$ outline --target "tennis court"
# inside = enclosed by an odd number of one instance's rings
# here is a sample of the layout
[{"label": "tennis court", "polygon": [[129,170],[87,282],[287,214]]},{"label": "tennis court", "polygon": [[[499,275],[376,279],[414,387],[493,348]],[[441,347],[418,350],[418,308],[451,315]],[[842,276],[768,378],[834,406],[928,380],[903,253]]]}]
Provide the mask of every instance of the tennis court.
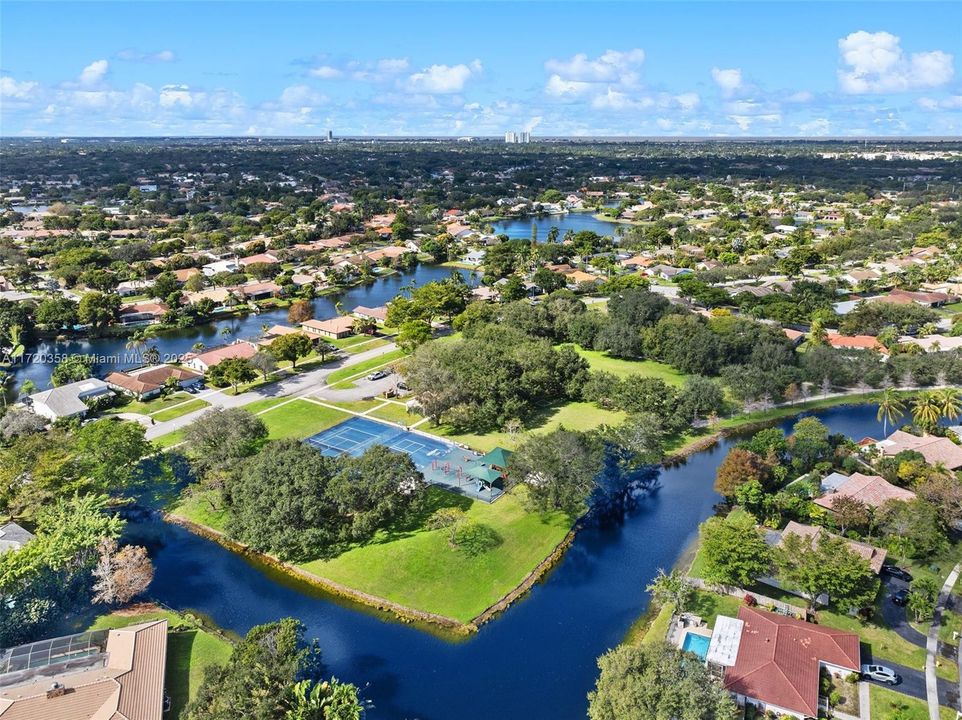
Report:
[{"label": "tennis court", "polygon": [[407,453],[428,482],[442,486],[452,491],[490,502],[503,493],[499,488],[486,486],[467,474],[467,470],[478,465],[479,455],[444,440],[364,417],[354,416],[309,438],[305,441],[326,456],[334,457],[346,453],[352,456],[359,456],[375,444],[383,445],[395,451]]}]

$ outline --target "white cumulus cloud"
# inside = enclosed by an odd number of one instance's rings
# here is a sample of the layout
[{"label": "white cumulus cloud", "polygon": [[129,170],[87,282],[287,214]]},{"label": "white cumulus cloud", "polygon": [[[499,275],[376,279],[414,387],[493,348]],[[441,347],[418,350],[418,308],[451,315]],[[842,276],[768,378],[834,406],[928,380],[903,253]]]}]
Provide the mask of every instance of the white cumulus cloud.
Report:
[{"label": "white cumulus cloud", "polygon": [[463,89],[469,79],[481,73],[482,67],[480,60],[475,60],[468,64],[460,64],[451,66],[440,64],[432,65],[418,72],[411,74],[406,81],[410,91],[431,94],[447,94],[459,92]]},{"label": "white cumulus cloud", "polygon": [[108,61],[104,59],[100,59],[91,63],[83,69],[77,80],[83,85],[94,85],[103,79],[107,72],[109,66]]},{"label": "white cumulus cloud", "polygon": [[949,83],[954,74],[953,56],[940,50],[907,54],[902,49],[899,37],[887,32],[871,33],[861,30],[840,39],[838,45],[843,68],[838,69],[838,80],[840,91],[849,94],[884,93],[936,87]]},{"label": "white cumulus cloud", "polygon": [[723,94],[730,96],[742,88],[743,82],[742,74],[741,70],[736,68],[722,69],[715,67],[711,69],[711,75],[714,81],[722,91]]},{"label": "white cumulus cloud", "polygon": [[564,80],[587,82],[617,82],[623,84],[634,84],[638,76],[638,71],[645,59],[645,51],[639,48],[624,51],[608,50],[598,57],[590,58],[584,53],[579,53],[567,59],[549,59],[544,65],[548,72]]},{"label": "white cumulus cloud", "polygon": [[8,76],[4,76],[0,78],[0,97],[9,99],[20,100],[28,100],[38,87],[38,83],[29,81],[18,81]]}]

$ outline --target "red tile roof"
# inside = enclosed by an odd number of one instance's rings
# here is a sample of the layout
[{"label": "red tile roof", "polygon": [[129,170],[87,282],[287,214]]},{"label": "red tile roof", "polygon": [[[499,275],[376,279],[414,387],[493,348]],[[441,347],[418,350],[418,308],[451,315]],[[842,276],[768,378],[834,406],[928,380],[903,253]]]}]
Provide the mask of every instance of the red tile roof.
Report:
[{"label": "red tile roof", "polygon": [[827,628],[742,605],[737,617],[744,622],[735,665],[725,670],[724,685],[728,690],[778,707],[816,717],[818,713],[820,663],[826,663],[853,671],[859,671],[861,661],[859,639],[856,634]]},{"label": "red tile roof", "polygon": [[817,504],[830,510],[836,498],[844,496],[851,497],[871,507],[880,507],[890,500],[910,501],[915,499],[915,493],[888,483],[885,479],[879,476],[870,476],[855,472],[833,492],[827,493],[813,501]]}]

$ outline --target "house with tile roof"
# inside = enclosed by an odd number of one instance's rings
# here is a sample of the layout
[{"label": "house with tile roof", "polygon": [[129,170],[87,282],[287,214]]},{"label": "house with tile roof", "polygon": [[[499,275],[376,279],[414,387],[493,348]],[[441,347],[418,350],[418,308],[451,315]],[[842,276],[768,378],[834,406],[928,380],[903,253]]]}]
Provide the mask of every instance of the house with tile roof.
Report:
[{"label": "house with tile roof", "polygon": [[350,336],[354,333],[353,328],[355,319],[350,316],[338,316],[338,317],[322,320],[311,319],[300,324],[300,327],[310,336],[314,338],[320,337],[337,339]]},{"label": "house with tile roof", "polygon": [[222,361],[231,358],[239,358],[250,359],[257,351],[254,345],[243,341],[239,341],[233,344],[205,351],[197,354],[191,353],[184,356],[184,364],[189,368],[197,372],[204,373]]},{"label": "house with tile roof", "polygon": [[118,629],[87,632],[0,651],[0,720],[160,720],[164,717],[165,671],[167,648],[167,620],[158,620]]},{"label": "house with tile roof", "polygon": [[149,366],[126,372],[114,371],[107,375],[104,379],[107,385],[113,389],[141,400],[148,399],[159,395],[171,377],[175,378],[180,389],[199,383],[203,378],[202,374],[188,369],[169,365]]},{"label": "house with tile roof", "polygon": [[740,706],[751,704],[759,711],[802,718],[817,717],[822,703],[820,697],[820,677],[823,669],[842,678],[861,669],[861,652],[858,634],[833,629],[743,605],[739,609],[737,618],[719,617],[709,645],[707,661],[723,672],[723,687],[732,693]]},{"label": "house with tile roof", "polygon": [[94,378],[89,378],[29,395],[26,403],[33,412],[52,421],[75,417],[83,417],[89,409],[87,402],[103,397],[113,395],[113,391],[101,380]]},{"label": "house with tile roof", "polygon": [[[818,537],[824,534],[834,538],[840,538],[821,527],[813,526],[790,521],[782,531],[765,530],[765,540],[767,544],[777,547],[783,543],[785,536],[796,535],[804,539],[811,538],[813,543],[817,541]],[[845,538],[842,538],[850,550],[864,559],[875,574],[880,572],[888,551],[869,544]]]},{"label": "house with tile roof", "polygon": [[856,472],[843,481],[814,500],[815,503],[831,511],[835,501],[841,497],[849,497],[859,501],[869,507],[878,508],[891,500],[910,501],[915,499],[916,495],[911,491],[893,485],[880,476],[871,476]]},{"label": "house with tile roof", "polygon": [[900,430],[896,430],[884,440],[878,441],[874,444],[887,456],[894,456],[903,451],[910,450],[920,453],[928,464],[935,466],[941,464],[946,468],[953,471],[962,468],[962,448],[954,443],[948,438],[930,435],[917,436]]}]

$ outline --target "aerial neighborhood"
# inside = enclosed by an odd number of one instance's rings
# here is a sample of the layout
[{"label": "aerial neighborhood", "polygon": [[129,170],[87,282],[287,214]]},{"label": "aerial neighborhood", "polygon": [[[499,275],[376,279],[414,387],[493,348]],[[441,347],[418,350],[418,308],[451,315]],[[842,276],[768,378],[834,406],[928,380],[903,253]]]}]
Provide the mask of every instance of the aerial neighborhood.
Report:
[{"label": "aerial neighborhood", "polygon": [[[957,141],[598,143],[580,140],[532,140],[511,140],[122,139],[4,140],[0,188],[0,340],[4,401],[0,423],[0,720],[455,717],[660,718],[952,718],[959,709],[962,519],[962,146]],[[526,694],[504,684],[489,713],[474,707],[467,688],[532,674]]]}]

